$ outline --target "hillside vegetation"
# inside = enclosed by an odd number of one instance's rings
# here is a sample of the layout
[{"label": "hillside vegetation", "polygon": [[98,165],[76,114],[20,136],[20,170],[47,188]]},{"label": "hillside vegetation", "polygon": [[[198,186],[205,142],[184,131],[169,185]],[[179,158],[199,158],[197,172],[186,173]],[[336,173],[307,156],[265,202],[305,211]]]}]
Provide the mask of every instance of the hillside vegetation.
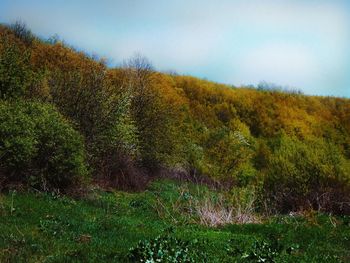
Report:
[{"label": "hillside vegetation", "polygon": [[[195,213],[199,218],[193,222],[199,228],[185,237],[207,233],[214,247],[221,242],[227,243],[230,230],[252,234],[254,227],[237,228],[232,226],[220,233],[216,244],[216,230],[202,230],[206,227],[215,227],[233,223],[259,223],[276,214],[312,213],[316,211],[324,214],[341,216],[350,215],[350,100],[345,98],[310,96],[295,92],[276,89],[228,86],[192,77],[158,72],[144,56],[137,55],[125,61],[119,68],[109,68],[103,59],[97,59],[75,49],[56,39],[43,40],[36,37],[23,24],[17,23],[11,26],[0,25],[0,190],[5,203],[0,208],[2,218],[7,218],[0,225],[2,234],[8,226],[13,230],[3,235],[2,251],[13,253],[11,239],[19,246],[37,246],[38,251],[25,252],[16,248],[19,258],[34,255],[39,258],[45,252],[52,251],[53,261],[58,250],[83,256],[87,251],[66,247],[66,241],[57,241],[57,247],[42,247],[52,240],[42,236],[46,231],[55,237],[61,230],[68,235],[76,235],[68,240],[86,239],[85,232],[101,236],[92,242],[107,242],[106,247],[101,244],[93,245],[106,258],[123,257],[127,255],[123,242],[133,245],[138,239],[155,237],[164,227],[142,226],[140,219],[127,218],[128,210],[125,217],[115,217],[108,212],[112,203],[127,202],[117,198],[102,204],[99,198],[93,201],[99,203],[97,207],[88,200],[95,187],[128,196],[115,191],[144,191],[149,183],[160,177],[178,179],[209,187],[218,198],[205,197],[195,204]],[[123,222],[130,225],[130,229],[113,234],[123,236],[118,244],[108,243],[110,231],[116,221],[122,229]],[[72,202],[78,206],[76,213],[69,219],[52,212],[56,209],[64,211]],[[88,217],[78,232],[70,232],[69,228],[80,220],[80,212]],[[252,244],[260,251],[286,251],[270,247],[271,243],[257,243]],[[339,243],[338,251],[330,254],[344,257],[344,245],[349,239],[345,236]],[[186,242],[165,236],[159,239],[171,242],[181,250]],[[11,195],[15,190],[21,192],[15,197],[21,210],[12,211],[15,207]],[[28,212],[25,207],[37,199],[42,204]],[[314,234],[310,229],[311,240],[326,238],[325,233]],[[161,218],[153,223],[168,226],[173,224]],[[118,254],[110,254],[109,246],[119,246]],[[103,220],[97,224],[106,229],[99,233],[95,220]],[[177,220],[176,212],[162,211]],[[142,231],[129,238],[127,231]],[[46,200],[50,195],[59,197],[58,201]],[[17,226],[25,222],[26,229],[16,230]],[[29,233],[39,236],[28,242]],[[259,232],[271,226],[257,226]],[[43,232],[37,232],[38,219]],[[142,250],[154,243],[140,245]],[[39,206],[47,207],[48,211],[40,211]],[[185,212],[181,209],[178,216],[183,218]],[[191,246],[207,246],[202,244],[187,244]],[[103,200],[111,195],[103,194]],[[288,230],[290,226],[279,226]],[[298,231],[304,231],[303,224]],[[33,242],[39,237],[40,243]],[[146,208],[144,217],[148,217]]]},{"label": "hillside vegetation", "polygon": [[[42,181],[48,176],[54,176],[51,170],[70,169],[65,176],[83,176],[87,168],[91,178],[122,189],[141,189],[150,176],[163,169],[189,177],[204,176],[221,183],[229,192],[231,188],[253,186],[260,196],[262,203],[266,200],[279,211],[287,211],[303,208],[312,208],[341,213],[350,213],[348,200],[343,199],[349,196],[350,121],[350,103],[348,99],[308,96],[274,90],[260,90],[231,87],[186,76],[167,75],[154,71],[148,60],[141,56],[135,56],[116,69],[107,68],[103,60],[93,59],[83,53],[78,52],[57,40],[41,41],[22,25],[18,23],[10,27],[1,26],[0,61],[1,109],[1,153],[2,187],[4,188],[15,179],[41,189],[47,187],[65,191],[67,186]],[[29,142],[32,138],[27,126],[33,125],[33,133],[39,133],[40,129],[35,122],[35,108],[57,110],[57,121],[48,113],[51,127],[56,130],[46,135],[47,147],[57,147],[47,161],[59,162],[59,151],[65,151],[70,167],[41,167],[38,150],[41,139],[35,139],[35,146]],[[71,149],[60,149],[63,142],[47,142],[58,139],[56,134],[59,118],[81,134],[81,143],[66,142]],[[36,177],[39,171],[43,178],[30,182],[28,176]],[[22,167],[15,162],[24,163],[22,157],[32,164]],[[84,158],[79,151],[85,151]],[[44,119],[45,115],[38,113]]]}]

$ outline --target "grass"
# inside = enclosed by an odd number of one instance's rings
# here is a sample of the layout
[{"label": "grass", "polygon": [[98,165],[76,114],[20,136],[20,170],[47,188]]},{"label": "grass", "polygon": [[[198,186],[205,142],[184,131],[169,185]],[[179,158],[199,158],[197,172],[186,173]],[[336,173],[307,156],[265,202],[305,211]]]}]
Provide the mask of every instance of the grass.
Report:
[{"label": "grass", "polygon": [[20,193],[12,192],[0,195],[0,262],[128,262],[128,251],[137,245],[140,240],[149,240],[166,233],[181,240],[197,240],[204,241],[204,249],[208,256],[207,261],[212,262],[259,262],[259,258],[254,258],[255,254],[266,252],[273,253],[281,247],[290,251],[275,258],[276,262],[350,262],[350,217],[334,217],[312,213],[305,216],[280,216],[271,218],[260,224],[230,225],[213,228],[198,225],[196,215],[189,204],[191,199],[200,198],[204,190],[189,184],[163,180],[152,183],[146,191],[139,193],[113,192],[104,192],[98,189],[92,190],[90,195],[77,201],[69,197],[31,192]]}]

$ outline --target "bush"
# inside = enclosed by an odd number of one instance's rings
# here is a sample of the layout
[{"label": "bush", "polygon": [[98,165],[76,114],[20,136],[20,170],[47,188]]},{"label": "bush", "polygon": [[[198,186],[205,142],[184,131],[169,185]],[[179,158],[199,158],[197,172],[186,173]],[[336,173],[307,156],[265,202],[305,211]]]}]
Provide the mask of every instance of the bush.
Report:
[{"label": "bush", "polygon": [[302,141],[283,135],[275,141],[274,150],[268,160],[268,172],[264,184],[263,191],[266,200],[272,201],[271,205],[274,204],[276,209],[280,212],[286,212],[304,209],[314,209],[320,211],[339,213],[350,213],[350,203],[349,196],[350,191],[349,178],[350,171],[348,162],[343,156],[337,146],[322,139],[315,139],[307,141]]},{"label": "bush", "polygon": [[230,224],[240,224],[259,223],[260,221],[255,212],[255,208],[256,196],[254,187],[246,188],[233,187],[229,193],[225,193],[225,195],[219,194],[214,195],[209,192],[202,192],[199,199],[194,200],[194,210],[199,219],[199,223],[206,226],[215,227]]},{"label": "bush", "polygon": [[249,177],[254,177],[254,168],[249,164],[253,151],[253,146],[252,146],[248,136],[246,136],[239,130],[233,132],[227,128],[222,128],[213,131],[210,135],[205,145],[207,162],[210,169],[208,169],[211,175],[216,178],[223,179],[232,179],[235,184],[248,184],[250,180]]},{"label": "bush", "polygon": [[52,107],[48,105],[38,103],[22,102],[11,103],[2,101],[0,105],[0,173],[2,180],[1,184],[6,185],[10,183],[21,183],[38,188],[42,190],[64,190],[83,181],[87,174],[83,144],[81,137],[59,113]]}]

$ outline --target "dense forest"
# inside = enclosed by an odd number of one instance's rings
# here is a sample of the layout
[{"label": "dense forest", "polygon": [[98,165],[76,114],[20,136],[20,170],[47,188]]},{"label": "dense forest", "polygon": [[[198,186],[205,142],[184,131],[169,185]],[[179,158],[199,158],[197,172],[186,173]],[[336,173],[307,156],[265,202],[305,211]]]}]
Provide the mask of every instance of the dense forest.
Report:
[{"label": "dense forest", "polygon": [[312,96],[265,87],[253,88],[228,86],[188,76],[157,72],[145,57],[137,55],[125,61],[119,68],[108,68],[104,60],[93,58],[56,39],[43,40],[36,37],[21,22],[10,26],[1,25],[0,32],[0,183],[2,191],[17,185],[45,191],[56,191],[73,194],[83,190],[92,182],[108,187],[127,190],[140,190],[153,178],[159,176],[169,176],[198,181],[223,189],[228,195],[238,191],[249,191],[256,196],[256,209],[269,213],[284,212],[312,209],[342,214],[350,214],[350,100],[343,98]]}]

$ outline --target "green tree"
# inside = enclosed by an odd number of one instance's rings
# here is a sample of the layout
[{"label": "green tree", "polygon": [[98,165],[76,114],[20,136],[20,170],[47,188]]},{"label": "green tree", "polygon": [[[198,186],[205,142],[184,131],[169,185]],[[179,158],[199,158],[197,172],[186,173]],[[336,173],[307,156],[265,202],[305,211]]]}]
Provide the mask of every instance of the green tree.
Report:
[{"label": "green tree", "polygon": [[26,89],[30,84],[32,80],[32,74],[29,62],[31,54],[29,50],[21,47],[13,40],[11,40],[9,36],[5,34],[1,34],[0,37],[0,99],[6,99],[17,98],[25,95]]}]

